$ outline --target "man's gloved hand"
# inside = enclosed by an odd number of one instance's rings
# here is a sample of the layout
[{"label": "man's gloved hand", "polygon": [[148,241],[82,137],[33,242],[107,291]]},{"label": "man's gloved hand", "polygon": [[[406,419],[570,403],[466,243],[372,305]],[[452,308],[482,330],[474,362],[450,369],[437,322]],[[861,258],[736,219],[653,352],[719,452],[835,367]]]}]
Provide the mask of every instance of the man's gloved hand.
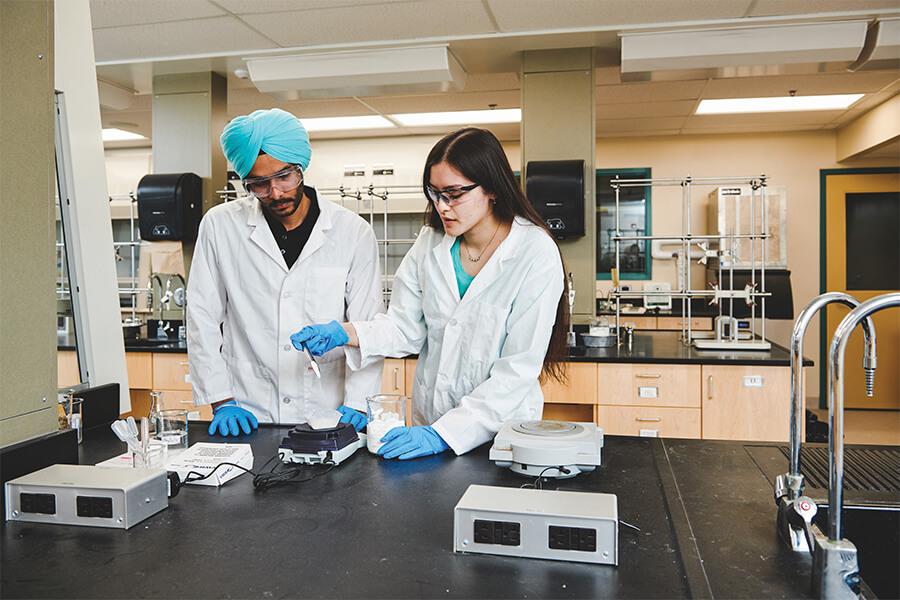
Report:
[{"label": "man's gloved hand", "polygon": [[320,356],[333,349],[347,343],[350,339],[343,327],[336,321],[332,320],[329,324],[316,324],[304,327],[298,332],[291,335],[291,342],[298,351],[302,351],[304,346],[315,356]]},{"label": "man's gloved hand", "polygon": [[242,430],[244,434],[250,434],[253,430],[258,428],[258,421],[255,415],[251,412],[238,406],[235,400],[231,400],[215,407],[213,419],[208,428],[208,435],[214,435],[217,433],[222,436],[238,436]]},{"label": "man's gloved hand", "polygon": [[380,441],[384,443],[377,453],[387,459],[399,458],[404,460],[441,453],[449,449],[448,445],[431,426],[419,426],[407,427],[395,427],[382,437]]},{"label": "man's gloved hand", "polygon": [[367,424],[367,415],[347,406],[342,405],[337,409],[341,414],[340,423],[348,423],[352,425],[357,432],[358,432],[365,428]]}]

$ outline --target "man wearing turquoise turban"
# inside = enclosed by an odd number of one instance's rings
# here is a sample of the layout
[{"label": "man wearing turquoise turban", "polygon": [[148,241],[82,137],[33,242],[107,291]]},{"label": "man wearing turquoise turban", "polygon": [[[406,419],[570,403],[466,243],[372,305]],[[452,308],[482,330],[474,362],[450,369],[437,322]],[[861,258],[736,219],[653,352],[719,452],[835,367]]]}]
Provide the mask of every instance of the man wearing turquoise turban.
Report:
[{"label": "man wearing turquoise turban", "polygon": [[202,220],[194,254],[188,288],[188,353],[194,400],[197,405],[213,404],[214,416],[208,433],[226,435],[249,434],[261,422],[281,423],[326,422],[336,409],[357,428],[364,426],[365,398],[380,390],[381,364],[352,372],[346,365],[342,350],[321,356],[314,365],[307,354],[294,351],[289,335],[304,325],[332,321],[366,320],[383,311],[382,286],[376,239],[370,225],[356,214],[325,199],[303,181],[312,156],[308,133],[298,118],[282,110],[270,108],[233,119],[220,135],[223,152],[241,179],[248,196],[211,208]]}]

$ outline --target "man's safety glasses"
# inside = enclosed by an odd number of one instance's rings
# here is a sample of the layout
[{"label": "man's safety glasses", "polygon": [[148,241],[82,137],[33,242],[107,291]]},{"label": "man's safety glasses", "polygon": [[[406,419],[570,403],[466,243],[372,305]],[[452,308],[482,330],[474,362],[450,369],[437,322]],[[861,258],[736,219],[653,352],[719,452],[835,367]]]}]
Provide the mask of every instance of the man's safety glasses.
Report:
[{"label": "man's safety glasses", "polygon": [[258,198],[267,198],[272,195],[273,188],[283,193],[289,192],[301,185],[303,181],[302,174],[299,167],[295,165],[290,166],[268,177],[248,178],[243,180],[243,185],[247,192]]},{"label": "man's safety glasses", "polygon": [[480,186],[480,184],[475,184],[446,188],[439,190],[430,186],[426,186],[426,192],[429,199],[436,205],[442,200],[450,206],[455,206],[463,202],[462,197],[469,192]]}]

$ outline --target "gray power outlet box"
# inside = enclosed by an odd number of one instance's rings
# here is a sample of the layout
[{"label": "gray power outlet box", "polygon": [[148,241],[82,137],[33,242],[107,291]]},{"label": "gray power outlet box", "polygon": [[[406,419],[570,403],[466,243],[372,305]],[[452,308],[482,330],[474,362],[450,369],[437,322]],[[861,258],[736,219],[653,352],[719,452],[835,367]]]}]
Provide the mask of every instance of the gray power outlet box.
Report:
[{"label": "gray power outlet box", "polygon": [[107,468],[91,466],[57,464],[9,481],[5,484],[6,520],[128,529],[152,515],[168,507],[168,479],[165,469],[123,468]]},{"label": "gray power outlet box", "polygon": [[454,551],[616,565],[618,561],[617,545],[618,531],[617,497],[611,494],[511,488],[477,485],[470,485],[454,509]]}]

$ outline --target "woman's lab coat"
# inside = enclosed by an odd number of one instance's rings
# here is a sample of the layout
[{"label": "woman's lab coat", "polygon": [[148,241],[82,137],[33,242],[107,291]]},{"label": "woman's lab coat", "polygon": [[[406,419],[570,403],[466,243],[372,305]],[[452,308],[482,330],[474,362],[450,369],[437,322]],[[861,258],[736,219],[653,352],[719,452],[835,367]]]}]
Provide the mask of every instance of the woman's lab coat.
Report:
[{"label": "woman's lab coat", "polygon": [[348,362],[353,368],[377,357],[419,354],[413,389],[413,424],[431,425],[457,454],[462,454],[493,438],[503,422],[512,419],[536,419],[542,416],[543,397],[538,379],[548,346],[563,288],[563,269],[559,250],[547,232],[524,219],[516,218],[508,235],[473,281],[461,301],[450,253],[455,238],[425,226],[395,275],[389,310],[369,322],[353,322],[359,338],[359,348],[346,348]]},{"label": "woman's lab coat", "polygon": [[382,284],[376,239],[373,230],[361,217],[319,196],[320,215],[299,258],[289,271],[257,199],[245,198],[213,207],[202,219],[194,253],[187,292],[187,328],[190,374],[195,404],[208,404],[232,397],[255,414],[261,422],[303,423],[322,409],[332,410],[343,404],[365,411],[365,398],[379,391],[382,365],[376,361],[360,371],[347,370],[342,350],[320,357],[321,381],[315,376],[304,353],[294,350],[289,336],[308,324],[353,319],[370,319],[383,312]]}]

